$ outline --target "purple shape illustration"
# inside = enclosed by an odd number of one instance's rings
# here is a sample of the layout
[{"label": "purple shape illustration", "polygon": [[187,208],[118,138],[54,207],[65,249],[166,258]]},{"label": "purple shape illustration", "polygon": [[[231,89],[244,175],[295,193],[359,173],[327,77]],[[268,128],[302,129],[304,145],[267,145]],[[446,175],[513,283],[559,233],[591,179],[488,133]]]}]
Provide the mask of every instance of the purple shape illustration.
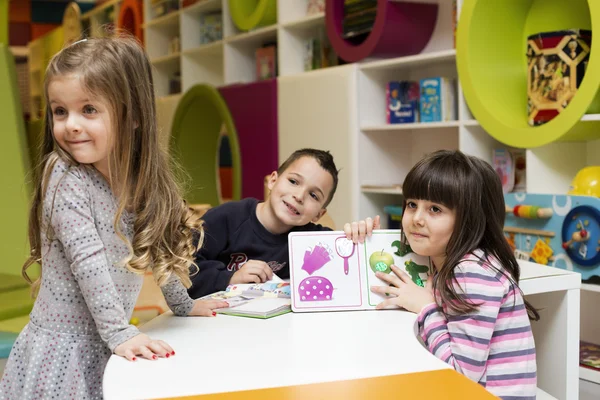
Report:
[{"label": "purple shape illustration", "polygon": [[335,244],[337,254],[344,259],[344,272],[347,276],[349,272],[349,259],[354,253],[356,245],[350,240],[345,237],[340,237],[336,239]]},{"label": "purple shape illustration", "polygon": [[304,261],[301,269],[305,270],[311,276],[313,273],[321,268],[332,259],[331,251],[326,244],[319,243],[313,248],[307,248],[304,255]]},{"label": "purple shape illustration", "polygon": [[298,289],[299,297],[300,301],[325,301],[332,300],[333,286],[328,278],[317,276],[306,278],[300,282]]}]

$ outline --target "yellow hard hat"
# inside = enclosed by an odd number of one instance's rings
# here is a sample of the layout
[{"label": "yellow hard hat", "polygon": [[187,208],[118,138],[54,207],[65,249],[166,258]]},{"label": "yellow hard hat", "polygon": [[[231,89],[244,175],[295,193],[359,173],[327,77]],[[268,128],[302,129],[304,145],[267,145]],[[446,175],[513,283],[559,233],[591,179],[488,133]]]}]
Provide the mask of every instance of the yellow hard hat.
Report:
[{"label": "yellow hard hat", "polygon": [[600,166],[590,166],[582,169],[577,173],[571,184],[568,194],[573,195],[579,195],[600,197]]}]

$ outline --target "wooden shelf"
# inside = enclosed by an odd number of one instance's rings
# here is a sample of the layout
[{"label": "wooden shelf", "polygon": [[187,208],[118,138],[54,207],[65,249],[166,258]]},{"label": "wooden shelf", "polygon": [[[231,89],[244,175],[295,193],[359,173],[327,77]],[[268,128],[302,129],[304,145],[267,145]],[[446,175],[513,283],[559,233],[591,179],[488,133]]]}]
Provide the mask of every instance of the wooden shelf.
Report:
[{"label": "wooden shelf", "polygon": [[596,384],[600,384],[600,371],[596,371],[589,368],[581,367],[580,365],[579,370],[579,377],[584,380],[596,383]]},{"label": "wooden shelf", "polygon": [[252,31],[230,36],[225,39],[226,43],[233,44],[231,45],[241,46],[245,45],[249,46],[260,45],[260,43],[271,40],[276,40],[277,36],[277,25],[272,25]]},{"label": "wooden shelf", "polygon": [[445,122],[415,123],[397,124],[391,124],[368,126],[361,127],[362,132],[383,132],[408,130],[425,129],[433,129],[456,128],[460,125],[459,121],[447,121]]},{"label": "wooden shelf", "polygon": [[178,52],[176,53],[154,58],[150,60],[151,64],[156,65],[154,66],[178,62],[181,54],[182,53]]},{"label": "wooden shelf", "polygon": [[469,127],[472,126],[480,126],[480,124],[478,120],[472,119],[473,120],[469,120],[461,121],[463,126]]},{"label": "wooden shelf", "polygon": [[316,28],[316,27],[325,26],[325,17],[324,13],[318,13],[293,21],[282,24],[282,28],[292,30],[308,30]]},{"label": "wooden shelf", "polygon": [[360,69],[367,73],[383,71],[394,70],[405,67],[409,67],[412,68],[417,66],[443,62],[450,62],[455,60],[456,56],[456,50],[453,49],[434,52],[419,54],[411,56],[402,57],[373,61],[367,61],[360,64]]},{"label": "wooden shelf", "polygon": [[200,46],[184,50],[183,50],[182,54],[190,56],[197,56],[201,55],[212,56],[218,55],[223,53],[224,42],[221,40],[210,43],[201,45]]},{"label": "wooden shelf", "polygon": [[175,26],[179,24],[179,15],[182,10],[176,10],[164,15],[157,18],[152,19],[148,21],[141,26],[144,28],[156,27],[167,26]]},{"label": "wooden shelf", "polygon": [[590,284],[582,283],[581,288],[581,290],[586,291],[595,292],[600,293],[600,285],[594,284]]},{"label": "wooden shelf", "polygon": [[387,186],[385,185],[380,186],[372,185],[362,185],[361,188],[361,192],[364,193],[387,194],[402,195],[402,189],[400,185]]}]

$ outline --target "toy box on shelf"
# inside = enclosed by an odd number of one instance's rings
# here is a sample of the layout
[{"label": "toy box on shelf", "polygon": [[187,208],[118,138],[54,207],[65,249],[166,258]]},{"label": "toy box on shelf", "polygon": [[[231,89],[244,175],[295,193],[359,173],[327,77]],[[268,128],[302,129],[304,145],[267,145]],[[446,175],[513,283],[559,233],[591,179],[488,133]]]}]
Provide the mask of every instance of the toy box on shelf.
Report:
[{"label": "toy box on shelf", "polygon": [[552,195],[517,193],[509,193],[504,195],[507,210],[504,230],[507,238],[518,258],[573,271],[581,273],[583,281],[595,276],[600,276],[600,198],[592,196]]},{"label": "toy box on shelf", "polygon": [[582,82],[590,55],[592,31],[573,29],[561,31],[540,33],[528,37],[527,47],[528,65],[528,105],[529,125],[534,126],[543,124],[551,120],[567,107]]}]

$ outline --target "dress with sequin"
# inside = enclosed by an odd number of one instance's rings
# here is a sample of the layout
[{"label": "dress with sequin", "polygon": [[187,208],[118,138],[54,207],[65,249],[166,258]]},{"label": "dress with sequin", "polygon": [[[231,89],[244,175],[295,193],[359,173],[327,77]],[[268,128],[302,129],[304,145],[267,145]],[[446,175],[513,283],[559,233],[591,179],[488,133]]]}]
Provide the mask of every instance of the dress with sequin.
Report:
[{"label": "dress with sequin", "polygon": [[[104,369],[115,347],[139,333],[138,329],[128,323],[143,282],[142,276],[129,271],[119,263],[129,253],[126,245],[116,234],[113,226],[116,209],[116,200],[107,182],[99,172],[88,166],[70,166],[60,159],[54,166],[49,179],[43,206],[43,224],[51,229],[42,230],[42,283],[27,325],[19,335],[10,354],[0,385],[0,399],[102,399],[102,380]],[[179,281],[173,280],[162,290],[176,315],[187,315],[194,304]],[[125,213],[121,221],[122,233],[131,240],[133,233],[133,215]]]}]

